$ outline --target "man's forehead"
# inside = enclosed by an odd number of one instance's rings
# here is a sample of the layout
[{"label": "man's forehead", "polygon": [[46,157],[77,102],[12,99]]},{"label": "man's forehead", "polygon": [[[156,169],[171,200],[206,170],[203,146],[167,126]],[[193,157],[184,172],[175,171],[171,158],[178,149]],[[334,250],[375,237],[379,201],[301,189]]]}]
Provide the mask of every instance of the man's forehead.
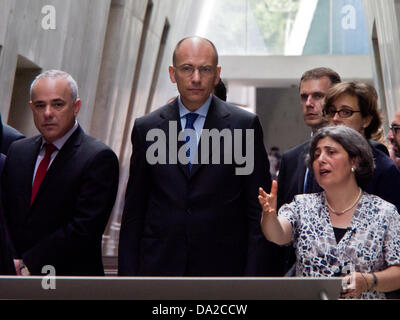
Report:
[{"label": "man's forehead", "polygon": [[187,60],[195,59],[199,60],[199,59],[205,62],[212,62],[215,58],[215,53],[213,48],[211,44],[207,41],[203,39],[193,38],[189,38],[191,39],[187,39],[181,43],[176,52],[176,60],[183,60],[183,62],[187,63]]},{"label": "man's forehead", "polygon": [[396,112],[393,119],[392,123],[396,123],[396,125],[400,125],[400,110]]},{"label": "man's forehead", "polygon": [[71,94],[71,90],[68,84],[68,81],[64,78],[58,77],[56,78],[43,78],[38,80],[33,87],[32,94],[32,101],[40,100],[43,95],[49,96],[49,100],[61,99],[63,96]]},{"label": "man's forehead", "polygon": [[300,85],[300,91],[309,92],[309,93],[316,92],[324,92],[328,90],[331,84],[330,79],[327,77],[324,77],[320,78],[303,80]]}]

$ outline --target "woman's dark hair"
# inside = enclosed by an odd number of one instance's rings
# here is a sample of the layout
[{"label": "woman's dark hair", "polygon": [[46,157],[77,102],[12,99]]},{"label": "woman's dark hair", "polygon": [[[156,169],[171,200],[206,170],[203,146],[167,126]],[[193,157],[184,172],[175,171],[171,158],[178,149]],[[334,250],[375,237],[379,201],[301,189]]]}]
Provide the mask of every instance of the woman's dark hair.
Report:
[{"label": "woman's dark hair", "polygon": [[306,158],[306,164],[310,170],[313,170],[313,163],[315,159],[314,157],[318,142],[327,137],[331,138],[342,146],[348,154],[350,159],[357,159],[357,167],[355,171],[355,177],[358,185],[363,188],[368,182],[373,175],[374,167],[374,163],[372,150],[367,140],[357,131],[347,126],[340,125],[338,126],[330,126],[319,129],[313,137],[311,143],[309,153]]},{"label": "woman's dark hair", "polygon": [[359,107],[361,112],[361,116],[364,118],[371,116],[372,119],[369,125],[364,129],[364,134],[367,139],[371,139],[372,135],[376,133],[382,125],[382,117],[380,112],[378,108],[378,96],[376,91],[374,87],[368,84],[361,82],[343,82],[336,84],[329,89],[326,95],[324,109],[324,114],[326,114],[333,103],[338,97],[344,94],[356,97],[358,102]]}]

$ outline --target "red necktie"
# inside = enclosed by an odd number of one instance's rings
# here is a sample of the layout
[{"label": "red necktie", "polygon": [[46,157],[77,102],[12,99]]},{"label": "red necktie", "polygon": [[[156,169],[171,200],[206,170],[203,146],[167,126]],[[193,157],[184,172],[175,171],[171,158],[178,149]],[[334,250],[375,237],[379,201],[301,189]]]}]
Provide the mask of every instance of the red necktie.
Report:
[{"label": "red necktie", "polygon": [[43,159],[41,161],[37,169],[35,177],[32,188],[31,201],[31,206],[39,189],[40,185],[44,178],[46,174],[51,158],[52,153],[58,148],[53,145],[54,144],[45,144],[45,155]]}]

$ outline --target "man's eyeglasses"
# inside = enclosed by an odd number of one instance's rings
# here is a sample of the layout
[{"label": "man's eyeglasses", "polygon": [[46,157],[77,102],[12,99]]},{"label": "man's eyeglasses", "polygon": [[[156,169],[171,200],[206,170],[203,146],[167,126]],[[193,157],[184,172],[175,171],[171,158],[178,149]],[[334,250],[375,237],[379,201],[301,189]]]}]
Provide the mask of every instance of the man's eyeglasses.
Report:
[{"label": "man's eyeglasses", "polygon": [[205,77],[209,77],[213,75],[214,73],[215,67],[211,66],[201,66],[197,67],[190,65],[180,65],[182,66],[174,67],[174,68],[178,70],[183,76],[188,77],[192,76],[197,68],[198,72],[199,71],[200,76]]},{"label": "man's eyeglasses", "polygon": [[399,132],[400,128],[400,126],[398,125],[391,125],[390,128],[395,135]]},{"label": "man's eyeglasses", "polygon": [[329,109],[324,112],[324,114],[329,116],[333,118],[337,112],[340,118],[347,118],[351,117],[354,113],[358,112],[362,112],[360,110],[356,111],[349,109],[343,109],[337,110],[333,109]]}]

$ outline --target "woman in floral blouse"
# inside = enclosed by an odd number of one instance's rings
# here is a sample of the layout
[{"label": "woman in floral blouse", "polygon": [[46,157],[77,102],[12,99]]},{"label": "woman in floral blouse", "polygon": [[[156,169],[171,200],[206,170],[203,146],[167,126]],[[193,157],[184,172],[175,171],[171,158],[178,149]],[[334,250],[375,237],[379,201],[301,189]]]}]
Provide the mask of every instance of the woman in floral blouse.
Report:
[{"label": "woman in floral blouse", "polygon": [[324,191],[320,193],[297,195],[292,202],[281,207],[277,216],[276,211],[276,200],[277,182],[273,182],[270,195],[260,188],[259,201],[263,209],[261,224],[263,232],[267,239],[280,245],[286,245],[293,242],[296,249],[296,276],[311,277],[346,275],[345,282],[349,284],[347,289],[343,291],[343,298],[385,298],[384,292],[394,291],[400,288],[400,217],[395,206],[376,196],[364,192],[359,186],[372,176],[374,164],[371,148],[363,136],[353,129],[343,126],[321,128],[313,137],[307,162],[309,168],[313,170],[315,178]]}]

